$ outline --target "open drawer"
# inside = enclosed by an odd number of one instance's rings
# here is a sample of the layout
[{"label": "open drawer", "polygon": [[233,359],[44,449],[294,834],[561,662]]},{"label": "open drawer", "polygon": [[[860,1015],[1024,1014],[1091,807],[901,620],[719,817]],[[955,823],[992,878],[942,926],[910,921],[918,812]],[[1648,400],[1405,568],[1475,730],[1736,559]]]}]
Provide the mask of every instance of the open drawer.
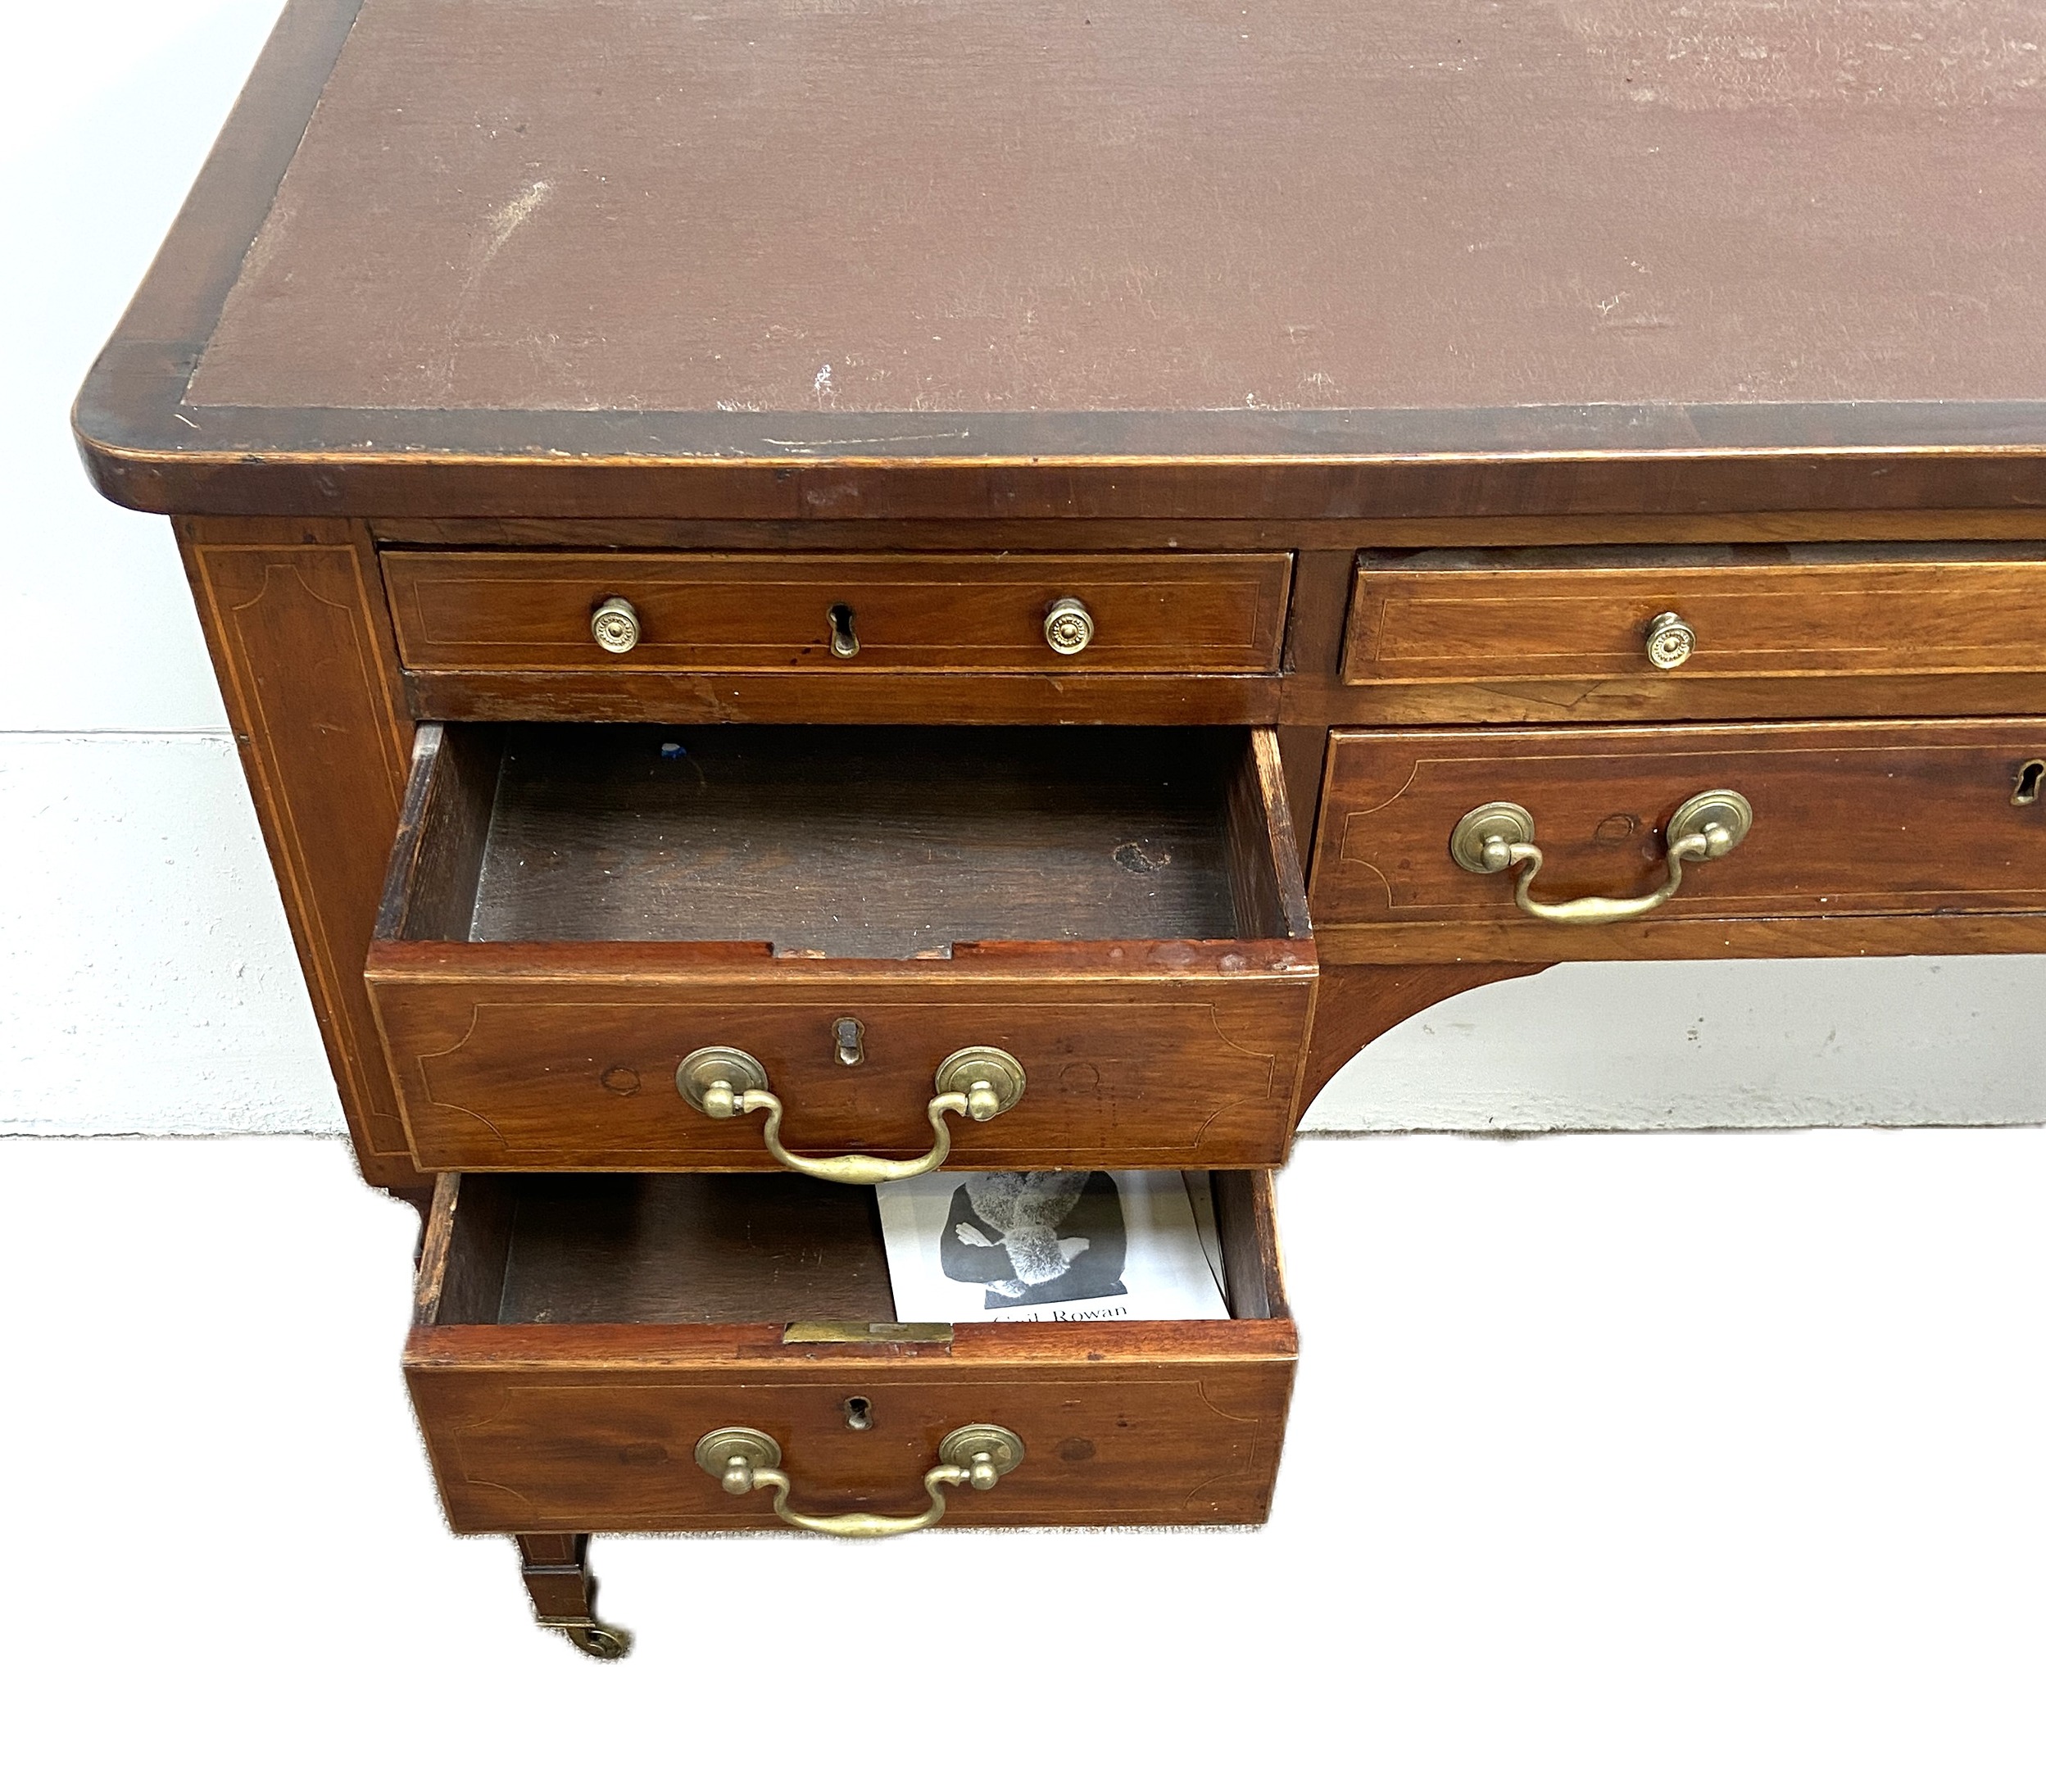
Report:
[{"label": "open drawer", "polygon": [[775,1527],[779,1522],[764,1489],[730,1491],[698,1461],[705,1440],[740,1427],[774,1440],[791,1507],[805,1515],[915,1517],[948,1440],[1001,1429],[1018,1445],[994,1486],[953,1490],[942,1522],[1001,1526],[1262,1522],[1277,1470],[1298,1345],[1283,1291],[1267,1173],[1218,1172],[1210,1178],[1231,1319],[1180,1322],[1091,1321],[897,1327],[872,1191],[788,1177],[443,1175],[425,1240],[406,1373],[451,1525],[458,1531],[570,1532]]},{"label": "open drawer", "polygon": [[780,1162],[871,1182],[899,1164],[1030,1169],[1110,1161],[1131,1167],[1263,1167],[1282,1161],[1293,1125],[1315,980],[1315,956],[1274,737],[1269,729],[776,728],[524,725],[423,727],[367,976],[415,1159],[422,1168],[772,1169]]}]

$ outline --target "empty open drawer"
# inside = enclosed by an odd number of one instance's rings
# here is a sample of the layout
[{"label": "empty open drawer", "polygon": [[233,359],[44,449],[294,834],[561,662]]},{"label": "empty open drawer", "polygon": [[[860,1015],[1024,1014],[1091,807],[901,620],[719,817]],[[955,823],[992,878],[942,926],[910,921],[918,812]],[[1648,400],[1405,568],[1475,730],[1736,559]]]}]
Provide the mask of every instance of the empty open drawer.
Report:
[{"label": "empty open drawer", "polygon": [[699,1459],[705,1439],[739,1431],[773,1440],[792,1509],[807,1518],[910,1519],[929,1514],[923,1481],[955,1438],[1009,1434],[998,1481],[954,1489],[941,1522],[981,1525],[1255,1522],[1265,1517],[1278,1461],[1298,1344],[1282,1288],[1267,1173],[1219,1172],[1211,1178],[1231,1319],[1175,1322],[1090,1321],[897,1327],[872,1193],[783,1177],[442,1177],[429,1230],[406,1372],[451,1523],[458,1531],[578,1532],[776,1527],[765,1488],[731,1490]]},{"label": "empty open drawer", "polygon": [[1265,729],[662,728],[585,725],[424,728],[367,974],[417,1161],[425,1168],[806,1168],[871,1182],[886,1168],[847,1159],[1032,1168],[1112,1160],[1134,1167],[1276,1165],[1291,1132],[1316,964],[1273,734]]}]

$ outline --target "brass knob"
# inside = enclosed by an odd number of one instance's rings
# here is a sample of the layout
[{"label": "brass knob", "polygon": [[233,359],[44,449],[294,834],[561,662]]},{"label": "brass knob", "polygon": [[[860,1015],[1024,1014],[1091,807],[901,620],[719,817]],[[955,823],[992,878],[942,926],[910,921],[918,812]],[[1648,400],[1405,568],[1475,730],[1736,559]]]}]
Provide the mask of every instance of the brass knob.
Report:
[{"label": "brass knob", "polygon": [[624,597],[612,596],[601,601],[591,615],[590,630],[595,642],[606,652],[622,655],[632,651],[641,640],[641,626],[635,606]]},{"label": "brass knob", "polygon": [[1654,617],[1649,624],[1645,642],[1647,657],[1658,669],[1672,670],[1685,663],[1695,646],[1694,631],[1675,611],[1666,611]]},{"label": "brass knob", "polygon": [[1722,858],[1739,846],[1753,823],[1753,808],[1739,792],[1723,789],[1700,792],[1677,805],[1666,832],[1665,876],[1662,886],[1648,895],[1631,898],[1585,897],[1555,904],[1535,898],[1530,887],[1544,864],[1544,855],[1535,842],[1532,815],[1520,805],[1501,801],[1483,804],[1461,819],[1451,836],[1450,856],[1463,869],[1483,875],[1518,868],[1514,900],[1522,911],[1539,920],[1564,924],[1598,924],[1636,918],[1658,908],[1681,888],[1685,864]]},{"label": "brass knob", "polygon": [[782,1452],[775,1438],[751,1427],[728,1427],[714,1430],[700,1439],[694,1454],[698,1465],[734,1498],[764,1486],[773,1490],[774,1513],[792,1526],[828,1535],[867,1537],[901,1535],[936,1524],[946,1510],[946,1488],[965,1486],[981,1492],[990,1490],[1024,1458],[1023,1440],[1005,1427],[983,1423],[962,1426],[948,1435],[938,1446],[939,1463],[923,1475],[928,1504],[925,1511],[907,1517],[860,1512],[828,1515],[799,1513],[790,1508],[791,1481],[780,1468]]},{"label": "brass knob", "polygon": [[764,1114],[763,1144],[772,1158],[786,1168],[820,1179],[863,1186],[907,1179],[937,1169],[948,1157],[951,1140],[946,1117],[962,1115],[982,1123],[1010,1109],[1023,1098],[1026,1085],[1025,1070],[1016,1059],[996,1047],[973,1046],[951,1053],[940,1066],[934,1080],[937,1092],[927,1105],[927,1119],[934,1136],[931,1148],[918,1159],[897,1161],[855,1152],[817,1158],[790,1151],[780,1141],[784,1105],[769,1088],[767,1073],[757,1059],[738,1048],[718,1046],[695,1049],[683,1059],[675,1075],[678,1091],[691,1105],[713,1119],[724,1120],[757,1113]]},{"label": "brass knob", "polygon": [[1079,654],[1091,642],[1095,630],[1094,620],[1086,606],[1078,598],[1069,596],[1059,598],[1047,611],[1042,628],[1046,643],[1055,653],[1068,656]]}]

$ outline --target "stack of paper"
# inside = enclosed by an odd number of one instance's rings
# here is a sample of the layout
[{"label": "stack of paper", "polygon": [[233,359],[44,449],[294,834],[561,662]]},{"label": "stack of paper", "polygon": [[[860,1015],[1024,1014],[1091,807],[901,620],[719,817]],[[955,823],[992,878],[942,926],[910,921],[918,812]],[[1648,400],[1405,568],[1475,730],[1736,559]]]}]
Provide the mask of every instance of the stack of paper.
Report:
[{"label": "stack of paper", "polygon": [[881,1187],[877,1193],[898,1321],[904,1322],[982,1321],[1217,1319],[1228,1318],[1210,1195],[1205,1175],[1155,1171],[944,1172]]}]

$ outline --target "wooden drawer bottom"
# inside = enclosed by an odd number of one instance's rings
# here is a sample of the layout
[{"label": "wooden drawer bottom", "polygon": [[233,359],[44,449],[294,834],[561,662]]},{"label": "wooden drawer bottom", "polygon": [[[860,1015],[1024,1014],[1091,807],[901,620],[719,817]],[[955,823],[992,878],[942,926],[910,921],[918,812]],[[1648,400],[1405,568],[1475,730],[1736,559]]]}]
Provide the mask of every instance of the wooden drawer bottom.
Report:
[{"label": "wooden drawer bottom", "polygon": [[[949,1433],[969,1423],[1003,1426],[1023,1440],[1024,1459],[991,1490],[955,1493],[943,1522],[991,1527],[1262,1522],[1279,1457],[1298,1342],[1282,1292],[1268,1174],[1224,1171],[1213,1179],[1232,1318],[1227,1321],[962,1323],[941,1337],[890,1336],[894,1313],[871,1194],[786,1176],[442,1177],[421,1265],[419,1312],[406,1355],[406,1376],[451,1525],[459,1532],[649,1531],[777,1527],[768,1495],[729,1495],[694,1459],[697,1440],[719,1427],[751,1427],[778,1440],[799,1510],[910,1514],[923,1505],[922,1479]],[[801,1321],[838,1321],[856,1341],[805,1341]]]}]

